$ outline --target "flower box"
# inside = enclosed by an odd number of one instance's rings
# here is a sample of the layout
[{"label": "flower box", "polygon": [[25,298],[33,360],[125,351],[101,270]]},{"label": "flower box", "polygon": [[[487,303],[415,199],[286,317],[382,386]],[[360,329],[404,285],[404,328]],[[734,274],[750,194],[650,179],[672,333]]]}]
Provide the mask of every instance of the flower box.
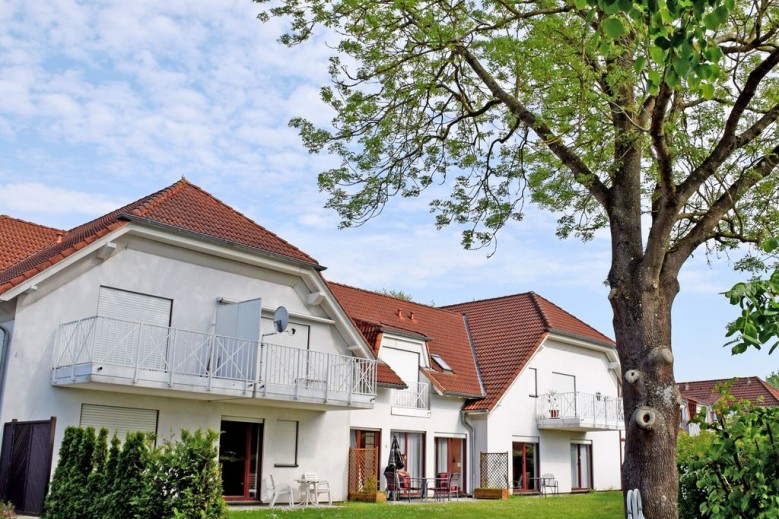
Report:
[{"label": "flower box", "polygon": [[485,499],[504,500],[508,499],[508,488],[475,488],[474,491],[474,498],[479,499]]}]

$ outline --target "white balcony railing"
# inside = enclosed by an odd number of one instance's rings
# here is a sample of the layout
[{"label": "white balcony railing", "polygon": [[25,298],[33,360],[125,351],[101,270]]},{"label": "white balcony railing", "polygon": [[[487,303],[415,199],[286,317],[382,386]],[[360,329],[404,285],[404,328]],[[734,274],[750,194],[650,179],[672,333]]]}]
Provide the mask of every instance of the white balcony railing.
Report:
[{"label": "white balcony railing", "polygon": [[417,382],[415,383],[408,383],[408,388],[402,390],[396,389],[392,391],[392,406],[401,408],[429,410],[429,383]]},{"label": "white balcony railing", "polygon": [[52,377],[53,383],[69,383],[104,376],[117,383],[152,385],[164,382],[170,387],[180,386],[203,391],[237,391],[247,396],[264,397],[268,392],[285,388],[282,393],[293,398],[307,395],[315,398],[345,400],[350,404],[354,396],[369,402],[376,394],[376,361],[234,338],[102,317],[91,317],[60,325],[55,342]]},{"label": "white balcony railing", "polygon": [[553,396],[549,395],[540,395],[537,402],[537,416],[539,425],[548,428],[578,428],[599,430],[604,429],[624,429],[624,419],[623,402],[621,397],[606,396],[599,393],[594,394],[578,392],[558,393]]}]

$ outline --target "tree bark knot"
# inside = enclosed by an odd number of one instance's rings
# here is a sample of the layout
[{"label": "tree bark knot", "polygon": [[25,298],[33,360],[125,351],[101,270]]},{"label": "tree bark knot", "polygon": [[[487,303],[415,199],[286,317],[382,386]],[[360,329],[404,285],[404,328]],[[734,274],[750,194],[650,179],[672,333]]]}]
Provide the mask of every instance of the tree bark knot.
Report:
[{"label": "tree bark knot", "polygon": [[655,411],[651,408],[645,407],[639,407],[634,411],[633,418],[634,422],[641,428],[645,430],[653,430],[657,419],[657,415]]}]

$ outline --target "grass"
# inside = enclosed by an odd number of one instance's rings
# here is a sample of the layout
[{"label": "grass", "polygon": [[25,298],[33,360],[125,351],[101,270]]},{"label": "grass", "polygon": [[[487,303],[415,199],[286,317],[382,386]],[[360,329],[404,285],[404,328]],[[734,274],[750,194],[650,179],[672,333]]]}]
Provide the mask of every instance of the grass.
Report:
[{"label": "grass", "polygon": [[348,503],[341,507],[323,508],[289,509],[285,506],[280,508],[249,511],[232,511],[229,519],[295,519],[302,518],[346,519],[372,517],[379,517],[387,519],[406,519],[410,518],[431,519],[449,519],[454,516],[460,519],[480,519],[486,517],[497,519],[521,517],[525,519],[618,519],[623,517],[622,492],[600,492],[587,494],[552,496],[547,497],[513,496],[508,501],[476,501],[443,503],[427,503],[407,505],[393,504]]}]

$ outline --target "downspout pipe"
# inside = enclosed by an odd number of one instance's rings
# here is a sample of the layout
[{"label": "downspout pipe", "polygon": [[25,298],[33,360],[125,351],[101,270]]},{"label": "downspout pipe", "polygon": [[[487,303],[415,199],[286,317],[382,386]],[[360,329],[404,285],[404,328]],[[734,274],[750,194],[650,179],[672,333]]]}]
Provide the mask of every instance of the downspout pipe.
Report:
[{"label": "downspout pipe", "polygon": [[467,422],[467,415],[465,411],[461,410],[460,415],[461,422],[468,430],[470,434],[470,441],[468,442],[469,458],[470,463],[466,481],[470,480],[471,495],[475,484],[473,480],[474,469],[475,451],[475,432],[472,426]]},{"label": "downspout pipe", "polygon": [[0,343],[0,417],[2,417],[2,409],[4,400],[5,386],[6,359],[8,354],[10,339],[10,331],[4,326],[0,324],[0,336],[1,334]]}]

